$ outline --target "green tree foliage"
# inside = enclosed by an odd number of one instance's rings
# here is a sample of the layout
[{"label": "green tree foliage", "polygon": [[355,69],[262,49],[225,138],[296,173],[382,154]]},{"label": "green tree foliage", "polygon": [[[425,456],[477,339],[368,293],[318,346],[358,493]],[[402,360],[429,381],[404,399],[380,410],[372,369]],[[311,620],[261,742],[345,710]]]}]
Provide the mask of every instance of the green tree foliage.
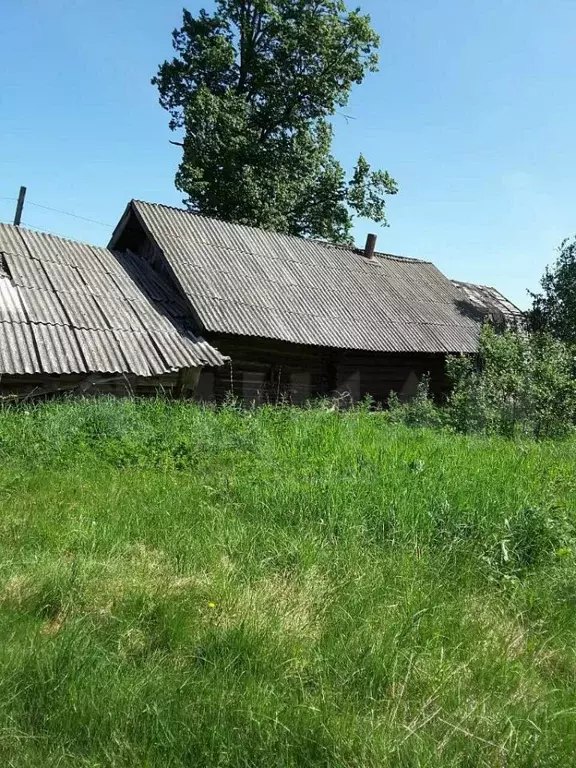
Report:
[{"label": "green tree foliage", "polygon": [[533,303],[532,309],[529,315],[529,321],[533,330],[546,330],[558,338],[576,344],[576,238],[564,240],[559,249],[558,258],[552,267],[547,267],[541,282],[542,291],[532,295]]},{"label": "green tree foliage", "polygon": [[184,9],[182,27],[172,32],[176,57],[162,64],[152,82],[158,87],[161,105],[170,113],[170,129],[183,132],[183,155],[176,177],[176,186],[187,195],[186,202],[192,210],[233,222],[249,224],[302,236],[312,236],[343,242],[350,240],[353,212],[385,225],[385,195],[397,192],[396,182],[384,171],[374,171],[361,154],[351,179],[331,153],[333,130],[328,118],[346,104],[353,84],[362,82],[366,71],[376,71],[378,39],[367,15],[347,10],[343,0],[217,0],[213,14],[202,9],[196,17]]}]

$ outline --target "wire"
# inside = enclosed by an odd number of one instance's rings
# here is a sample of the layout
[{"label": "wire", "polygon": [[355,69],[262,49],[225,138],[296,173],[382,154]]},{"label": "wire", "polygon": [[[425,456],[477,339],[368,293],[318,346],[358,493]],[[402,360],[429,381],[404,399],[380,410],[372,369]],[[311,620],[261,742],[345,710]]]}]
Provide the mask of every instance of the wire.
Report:
[{"label": "wire", "polygon": [[[114,225],[106,223],[72,213],[33,202],[34,201],[25,200],[25,206],[29,206],[29,205],[61,214],[85,221],[109,228],[113,228]],[[17,198],[9,197],[0,197],[0,200],[5,201],[17,202]]]},{"label": "wire", "polygon": [[35,203],[31,201],[26,201],[24,205],[30,205],[47,210],[58,213],[89,222],[103,226],[109,228],[113,228],[114,225],[95,220],[69,212],[58,209],[53,208],[42,204]]},{"label": "wire", "polygon": [[[49,234],[69,240],[76,240],[78,243],[79,241],[69,235],[58,232],[33,225],[32,225],[27,222],[21,221],[21,226],[29,229]],[[12,221],[0,220],[0,224],[8,224],[6,225],[14,226]]]}]

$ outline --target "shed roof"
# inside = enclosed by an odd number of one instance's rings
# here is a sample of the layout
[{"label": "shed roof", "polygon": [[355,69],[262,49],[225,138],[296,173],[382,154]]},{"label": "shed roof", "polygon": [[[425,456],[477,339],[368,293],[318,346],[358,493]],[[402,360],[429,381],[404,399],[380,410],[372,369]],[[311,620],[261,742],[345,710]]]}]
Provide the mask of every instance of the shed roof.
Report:
[{"label": "shed roof", "polygon": [[479,313],[489,317],[491,321],[508,327],[521,327],[524,322],[524,313],[494,287],[453,280],[453,284],[461,291],[470,305],[478,309]]},{"label": "shed roof", "polygon": [[121,242],[123,229],[134,216],[163,254],[173,275],[192,307],[203,329],[208,331],[269,338],[302,344],[370,351],[446,353],[476,351],[480,326],[479,316],[458,288],[430,262],[380,253],[369,261],[360,250],[224,222],[163,205],[132,201],[112,238],[111,246]]},{"label": "shed roof", "polygon": [[144,376],[160,375],[186,367],[222,364],[223,358],[218,352],[186,327],[187,307],[144,261],[129,253],[121,254],[105,249],[0,223],[0,374],[128,373]]}]

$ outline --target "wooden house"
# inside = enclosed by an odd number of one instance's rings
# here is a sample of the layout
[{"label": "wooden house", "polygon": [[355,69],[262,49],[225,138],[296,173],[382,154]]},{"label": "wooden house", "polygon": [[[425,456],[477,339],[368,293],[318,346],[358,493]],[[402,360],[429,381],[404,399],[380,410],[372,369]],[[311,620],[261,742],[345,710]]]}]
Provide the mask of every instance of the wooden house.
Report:
[{"label": "wooden house", "polygon": [[513,322],[521,313],[495,290],[450,281],[431,262],[376,252],[374,235],[369,237],[365,249],[330,244],[228,223],[167,206],[136,201],[130,202],[110,241],[109,248],[142,261],[186,303],[191,327],[229,360],[224,366],[203,369],[195,395],[205,399],[222,399],[229,390],[246,401],[289,399],[297,404],[318,396],[338,394],[356,401],[368,395],[385,402],[392,389],[405,398],[413,395],[422,376],[429,375],[432,390],[439,398],[446,391],[445,362],[446,355],[476,352],[481,324],[487,318],[500,317]]},{"label": "wooden house", "polygon": [[10,225],[0,224],[0,394],[3,399],[53,395],[68,390],[86,394],[97,392],[149,394],[160,390],[176,394],[193,392],[202,368],[222,365],[225,361],[222,355],[192,330],[187,306],[179,291],[140,258]]}]

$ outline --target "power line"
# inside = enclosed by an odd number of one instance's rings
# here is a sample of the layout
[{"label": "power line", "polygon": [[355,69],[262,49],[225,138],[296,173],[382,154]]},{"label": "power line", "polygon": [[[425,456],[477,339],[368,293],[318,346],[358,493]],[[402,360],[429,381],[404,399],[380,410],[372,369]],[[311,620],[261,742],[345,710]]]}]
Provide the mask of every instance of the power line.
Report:
[{"label": "power line", "polygon": [[[32,201],[26,200],[26,206],[30,205],[39,208],[65,215],[78,219],[109,228],[113,228],[114,225],[106,223],[83,216],[70,212],[57,209],[41,204],[36,203]],[[1,196],[0,200],[5,201],[17,202],[17,198],[11,197],[5,197]]]},{"label": "power line", "polygon": [[27,205],[31,205],[40,208],[65,215],[82,220],[103,226],[111,229],[114,225],[109,224],[86,217],[82,216],[69,212],[58,209],[53,208],[42,204],[35,203],[31,201],[27,201]]},{"label": "power line", "polygon": [[[21,222],[22,226],[26,228],[59,237],[69,241],[72,240],[77,242],[81,242],[76,239],[71,237],[68,235],[39,227],[30,224],[26,222]],[[0,220],[0,224],[7,224],[11,226],[13,225],[12,221]]]},{"label": "power line", "polygon": [[[22,221],[21,223],[23,227],[29,229],[56,236],[68,240],[75,240],[80,243],[76,238],[71,237],[70,235],[47,229],[33,225],[27,222]],[[13,226],[13,221],[0,220],[0,224],[5,224]]]}]

